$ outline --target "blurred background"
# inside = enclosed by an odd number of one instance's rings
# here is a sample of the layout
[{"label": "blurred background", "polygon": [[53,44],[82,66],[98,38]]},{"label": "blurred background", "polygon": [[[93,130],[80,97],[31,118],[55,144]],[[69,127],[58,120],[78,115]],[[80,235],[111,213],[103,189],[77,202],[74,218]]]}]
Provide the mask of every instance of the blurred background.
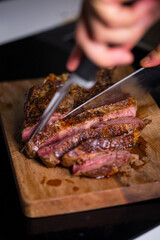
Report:
[{"label": "blurred background", "polygon": [[[81,4],[81,0],[26,0],[1,0],[0,3],[0,80],[8,80],[39,77],[48,75],[51,71],[57,74],[60,74],[65,71],[65,63],[74,43],[74,33],[77,16],[79,15],[79,11]],[[136,55],[136,62],[148,52],[154,48],[160,41],[160,34],[158,34],[160,29],[160,22],[158,22],[144,37],[137,45],[134,51]]]},{"label": "blurred background", "polygon": [[[74,44],[74,34],[76,22],[82,0],[0,0],[0,81],[8,81],[44,77],[51,73],[60,74],[66,71],[65,64],[69,54]],[[58,239],[116,239],[132,239],[136,236],[158,225],[160,221],[159,213],[160,211],[160,199],[123,206],[66,215],[39,219],[29,219],[23,216],[21,209],[11,169],[5,142],[1,127],[0,129],[1,155],[1,168],[0,181],[1,185],[0,198],[0,210],[1,222],[0,239],[10,239],[10,236],[15,237],[19,237],[22,239]],[[135,61],[133,65],[137,68],[139,67],[138,61],[160,42],[160,22],[158,22],[144,37],[137,45],[133,51],[136,56]]]}]

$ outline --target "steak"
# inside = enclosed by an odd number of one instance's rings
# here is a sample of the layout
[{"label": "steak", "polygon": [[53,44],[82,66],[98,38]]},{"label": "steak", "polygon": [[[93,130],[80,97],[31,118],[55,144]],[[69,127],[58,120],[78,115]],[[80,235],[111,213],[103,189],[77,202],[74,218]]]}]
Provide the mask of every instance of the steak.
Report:
[{"label": "steak", "polygon": [[132,148],[136,143],[140,134],[140,131],[136,131],[133,133],[119,136],[108,138],[104,138],[89,139],[83,142],[77,147],[72,150],[71,150],[62,157],[62,165],[66,167],[72,166],[75,162],[82,163],[93,156],[93,153],[96,154],[100,152],[114,151],[121,150],[131,150]]},{"label": "steak", "polygon": [[122,118],[118,118],[110,120],[91,126],[92,127],[86,130],[78,132],[80,133],[67,137],[64,139],[55,144],[53,144],[40,148],[38,152],[38,155],[45,164],[46,160],[47,167],[50,162],[50,167],[55,165],[58,164],[61,157],[70,150],[78,146],[79,144],[88,139],[94,138],[119,136],[121,135],[130,133],[136,131],[141,131],[149,122],[149,120],[142,120],[136,117],[120,117]]},{"label": "steak", "polygon": [[[27,92],[24,107],[25,121],[23,125],[22,136],[22,141],[27,141],[38,123],[43,113],[56,91],[68,80],[69,74],[63,74],[59,76],[53,75],[55,74],[51,74],[44,80],[43,84],[39,84],[34,86]],[[70,91],[59,106],[56,111],[51,118],[49,122],[54,122],[58,119],[63,117],[74,108],[96,95],[111,85],[112,70],[104,69],[106,70],[99,70],[96,75],[96,84],[92,89],[88,90],[83,89],[78,86],[74,85],[73,86]]]},{"label": "steak", "polygon": [[69,117],[62,119],[58,119],[56,122],[52,123],[52,122],[45,126],[43,130],[32,139],[29,143],[26,149],[26,153],[28,157],[35,157],[38,150],[42,147],[51,144],[78,133],[90,128],[90,127],[105,121],[119,117],[126,117],[131,116],[135,117],[137,108],[135,99],[133,98],[127,98],[127,99],[108,105],[103,106],[85,111],[78,115],[74,117]]},{"label": "steak", "polygon": [[127,163],[134,160],[134,161],[139,159],[138,155],[134,154],[131,154],[130,152],[122,150],[118,151],[116,151],[100,152],[89,158],[87,161],[80,165],[76,163],[77,164],[74,164],[72,171],[74,175],[80,176],[97,177],[95,178],[101,177],[99,178],[107,176],[108,177],[118,172],[120,168],[121,167]]},{"label": "steak", "polygon": [[[31,158],[39,158],[48,167],[54,167],[60,164],[65,167],[72,167],[72,173],[77,176],[83,176],[99,178],[112,175],[118,172],[122,166],[133,161],[138,160],[139,156],[130,152],[136,143],[143,128],[151,121],[147,119],[143,120],[136,117],[137,106],[134,98],[130,97],[118,102],[107,105],[99,105],[99,107],[87,110],[73,117],[72,116],[64,117],[70,111],[112,85],[113,74],[113,70],[99,70],[96,76],[96,84],[92,89],[88,90],[83,89],[78,86],[74,85],[53,114],[46,125],[40,133],[35,136],[27,145],[25,149],[26,155]],[[69,74],[64,74],[57,76],[51,73],[43,83],[32,87],[27,93],[24,107],[25,117],[25,121],[23,125],[22,136],[22,141],[26,142],[30,137],[37,125],[43,113],[56,91],[67,81]]]}]

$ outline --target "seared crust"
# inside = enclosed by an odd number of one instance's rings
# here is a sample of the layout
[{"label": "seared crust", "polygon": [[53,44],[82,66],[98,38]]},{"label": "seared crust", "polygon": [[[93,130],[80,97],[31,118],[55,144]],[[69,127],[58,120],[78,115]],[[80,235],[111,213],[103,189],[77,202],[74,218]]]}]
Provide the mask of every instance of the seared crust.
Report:
[{"label": "seared crust", "polygon": [[[53,74],[50,74],[45,80],[43,84],[40,84],[36,85],[30,89],[26,95],[26,98],[24,106],[25,119],[24,128],[28,127],[28,126],[36,124],[39,120],[42,114],[46,108],[49,102],[55,93],[64,83],[68,78],[69,74],[62,74],[61,76],[57,76]],[[58,113],[62,113],[67,111],[66,110],[68,107],[70,111],[73,107],[73,100],[71,96],[69,94],[64,101],[65,103],[66,104],[62,103],[57,110]]]},{"label": "seared crust", "polygon": [[[117,118],[120,111],[126,108],[131,108],[131,107],[135,108],[136,106],[136,102],[134,98],[130,97],[126,99],[109,105],[105,105],[100,107],[88,110],[81,113],[74,117],[67,118],[61,119],[58,120],[56,125],[57,125],[58,128],[70,126],[73,126],[80,123],[91,120],[97,117],[100,118],[102,117],[102,121],[105,114],[110,114],[114,112],[115,116],[117,114]],[[135,112],[137,109],[136,107]],[[114,117],[115,119],[116,117],[116,116]]]}]

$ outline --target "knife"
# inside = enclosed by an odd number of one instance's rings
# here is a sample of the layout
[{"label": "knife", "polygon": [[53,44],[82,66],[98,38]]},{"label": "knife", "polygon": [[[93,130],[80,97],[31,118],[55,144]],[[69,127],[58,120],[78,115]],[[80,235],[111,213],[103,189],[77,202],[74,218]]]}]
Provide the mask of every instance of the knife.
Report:
[{"label": "knife", "polygon": [[46,109],[42,115],[39,122],[31,135],[29,139],[25,144],[21,151],[22,153],[29,142],[30,142],[32,138],[42,130],[63,99],[69,91],[72,85],[72,84],[76,84],[83,88],[88,89],[89,89],[94,86],[95,82],[95,75],[98,69],[98,67],[91,62],[87,57],[84,57],[81,62],[79,67],[78,68],[75,72],[71,74],[69,78],[65,83],[54,95],[51,100]]},{"label": "knife", "polygon": [[76,108],[63,117],[63,118],[71,116],[74,116],[86,110],[108,104],[123,100],[124,99],[130,96],[134,97],[137,100],[143,96],[143,95],[160,86],[160,65],[157,65],[159,66],[148,68],[141,68],[136,71],[113,85],[94,97],[89,100]]}]

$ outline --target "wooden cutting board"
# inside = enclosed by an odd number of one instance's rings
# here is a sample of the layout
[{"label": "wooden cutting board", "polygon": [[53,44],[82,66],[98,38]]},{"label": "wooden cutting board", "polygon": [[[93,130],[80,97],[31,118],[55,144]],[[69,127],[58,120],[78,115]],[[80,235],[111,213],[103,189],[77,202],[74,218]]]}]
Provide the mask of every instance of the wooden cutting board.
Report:
[{"label": "wooden cutting board", "polygon": [[[144,129],[137,148],[135,148],[135,152],[138,152],[142,159],[139,163],[139,166],[135,165],[132,166],[128,165],[118,174],[110,178],[98,179],[92,179],[84,177],[76,177],[71,175],[69,170],[61,167],[49,169],[36,160],[32,159],[28,159],[19,151],[21,147],[21,127],[24,119],[23,112],[23,107],[26,91],[32,86],[42,81],[41,79],[16,81],[0,83],[0,108],[3,127],[7,142],[14,174],[24,214],[30,217],[38,217],[76,212],[125,204],[156,198],[160,197],[160,114],[160,110],[150,95],[145,95],[138,103],[138,116],[143,119],[149,117],[153,122]],[[116,75],[120,78],[128,74],[132,70],[129,68],[120,68]]]}]

